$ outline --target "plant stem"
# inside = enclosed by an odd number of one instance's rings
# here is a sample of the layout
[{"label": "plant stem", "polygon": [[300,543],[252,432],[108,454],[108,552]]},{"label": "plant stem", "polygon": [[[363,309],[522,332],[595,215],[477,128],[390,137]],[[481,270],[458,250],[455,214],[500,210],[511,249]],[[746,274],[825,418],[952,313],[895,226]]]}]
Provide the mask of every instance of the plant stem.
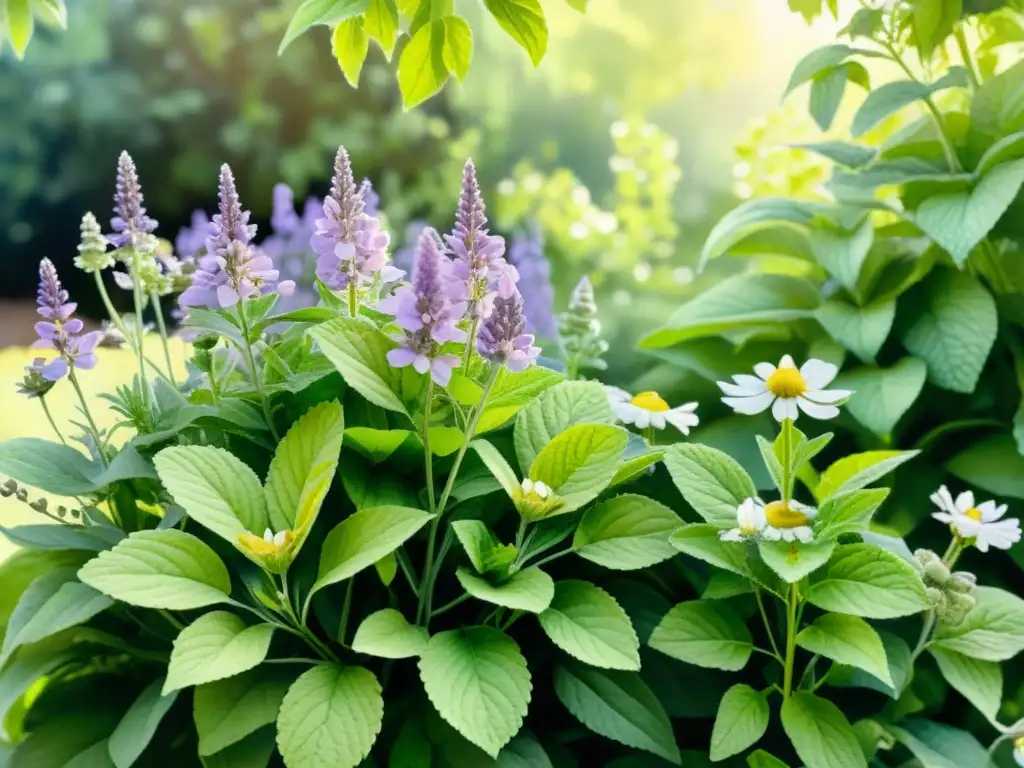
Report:
[{"label": "plant stem", "polygon": [[532,567],[539,567],[557,559],[572,552],[572,549],[565,549],[549,555],[539,560],[532,564]]},{"label": "plant stem", "polygon": [[348,305],[350,317],[355,318],[358,314],[358,302],[356,282],[352,279],[350,274],[348,289]]},{"label": "plant stem", "polygon": [[577,355],[569,355],[566,360],[566,369],[565,376],[568,381],[573,381],[577,379],[579,374],[579,359]]},{"label": "plant stem", "polygon": [[786,651],[784,663],[784,684],[783,697],[787,701],[792,692],[792,687],[795,657],[797,620],[796,612],[798,600],[797,585],[792,584],[787,599],[787,628]]},{"label": "plant stem", "polygon": [[59,429],[45,399],[45,395],[40,395],[38,399],[45,414],[53,430],[60,440],[62,444],[67,445],[67,442]]},{"label": "plant stem", "polygon": [[396,559],[404,576],[412,591],[414,596],[418,598],[419,594],[418,589],[418,583],[413,571],[413,569],[407,554],[400,548],[396,553]]},{"label": "plant stem", "polygon": [[424,448],[424,457],[429,510],[430,514],[434,514],[436,509],[434,483],[432,454],[429,437],[430,424],[434,391],[434,383],[432,374],[428,372],[427,381],[426,399],[424,409],[424,417],[422,435],[422,440]]},{"label": "plant stem", "polygon": [[352,599],[354,590],[354,582],[355,576],[353,575],[348,582],[344,599],[341,617],[339,624],[338,637],[338,641],[343,647],[347,647],[346,642],[347,629],[351,610]]},{"label": "plant stem", "polygon": [[472,597],[467,593],[463,593],[463,594],[441,607],[431,612],[431,618],[436,617],[459,605]]},{"label": "plant stem", "polygon": [[770,642],[776,658],[782,660],[782,655],[776,642],[764,604],[760,588],[755,585],[754,592],[756,601]]},{"label": "plant stem", "polygon": [[121,316],[114,307],[101,276],[101,272],[94,272],[94,279],[102,301],[112,323],[125,339],[132,351],[138,359],[140,365],[147,364],[161,377],[167,379],[167,377],[156,363],[140,353],[136,345],[136,339],[128,332]]},{"label": "plant stem", "polygon": [[781,427],[783,448],[783,488],[781,489],[782,501],[788,503],[791,492],[792,480],[792,441],[793,423],[791,419],[787,418],[783,420]]},{"label": "plant stem", "polygon": [[463,374],[469,373],[468,372],[479,324],[479,319],[474,315],[471,323],[465,349],[462,370]]},{"label": "plant stem", "polygon": [[145,331],[142,306],[142,288],[140,279],[138,275],[138,263],[139,259],[138,252],[132,249],[131,274],[133,286],[133,298],[136,320],[136,339],[139,361],[140,382],[143,394],[143,399],[148,411],[150,407],[150,392],[145,367],[144,339]]},{"label": "plant stem", "polygon": [[89,427],[92,432],[102,464],[108,466],[108,460],[105,453],[105,447],[101,437],[100,432],[91,414],[83,391],[78,381],[73,364],[70,364],[68,368],[68,377],[78,396],[83,414],[88,422]]},{"label": "plant stem", "polygon": [[167,370],[168,377],[172,385],[177,386],[174,374],[173,364],[169,346],[168,334],[159,296],[155,290],[150,293],[150,299],[153,305],[160,334]]},{"label": "plant stem", "polygon": [[250,370],[250,374],[260,400],[266,422],[275,441],[280,442],[280,437],[275,426],[272,412],[269,401],[263,387],[262,376],[257,368],[250,338],[248,323],[245,314],[243,303],[240,299],[237,306],[239,321],[243,336],[243,343],[240,350],[245,358]]},{"label": "plant stem", "polygon": [[164,609],[159,609],[158,613],[170,623],[174,627],[179,631],[184,630],[185,625],[177,619],[168,611]]},{"label": "plant stem", "polygon": [[977,89],[980,84],[980,76],[977,70],[974,60],[967,42],[963,23],[957,23],[954,27],[954,36],[965,67],[969,75],[972,86],[972,89]]}]

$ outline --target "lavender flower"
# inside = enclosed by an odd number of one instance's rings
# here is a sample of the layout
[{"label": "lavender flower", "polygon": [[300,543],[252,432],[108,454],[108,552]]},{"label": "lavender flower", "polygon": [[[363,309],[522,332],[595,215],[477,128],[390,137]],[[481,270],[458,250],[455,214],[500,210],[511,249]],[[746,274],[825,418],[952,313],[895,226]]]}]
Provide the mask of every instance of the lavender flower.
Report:
[{"label": "lavender flower", "polygon": [[323,217],[316,222],[316,231],[309,242],[318,257],[316,274],[331,290],[343,290],[351,285],[358,287],[362,282],[375,278],[387,264],[387,249],[390,239],[388,234],[381,230],[379,219],[365,213],[365,200],[356,188],[348,155],[344,148],[340,147],[336,156],[331,192],[323,201]]},{"label": "lavender flower", "polygon": [[123,150],[118,161],[114,202],[114,216],[110,221],[113,232],[107,239],[117,248],[123,248],[127,246],[138,249],[145,249],[150,245],[149,236],[157,228],[157,222],[149,217],[143,204],[143,197],[135,164],[127,152]]},{"label": "lavender flower", "polygon": [[211,223],[208,215],[202,210],[194,210],[191,216],[191,226],[180,229],[175,240],[175,250],[183,260],[193,259],[200,250],[204,248],[211,231]]},{"label": "lavender flower", "polygon": [[[411,220],[406,226],[402,241],[402,248],[394,253],[392,259],[395,266],[411,273],[416,257],[418,240],[423,231],[429,227],[429,223],[422,219]],[[440,249],[444,249],[443,242],[439,240],[438,245]]]},{"label": "lavender flower", "polygon": [[290,186],[284,183],[278,183],[273,187],[272,200],[271,227],[275,233],[284,236],[291,235],[301,226],[302,222],[294,210],[294,193]]},{"label": "lavender flower", "polygon": [[260,249],[274,261],[282,276],[296,281],[299,285],[293,294],[278,305],[281,311],[289,311],[317,304],[317,295],[307,287],[312,285],[315,274],[315,257],[310,248],[310,240],[316,229],[316,221],[322,214],[321,203],[313,197],[307,198],[301,218],[296,212],[294,205],[294,193],[287,184],[281,183],[274,186],[271,220],[272,233],[260,243]]},{"label": "lavender flower", "polygon": [[533,345],[534,335],[523,333],[526,323],[523,313],[523,299],[511,276],[507,274],[501,278],[491,315],[482,322],[477,339],[477,351],[484,359],[504,365],[512,372],[522,372],[532,364],[540,354],[540,348]]},{"label": "lavender flower", "polygon": [[412,283],[399,288],[394,295],[383,300],[377,305],[380,311],[394,315],[396,323],[403,331],[399,338],[400,346],[387,354],[389,364],[398,367],[412,366],[421,374],[430,370],[435,380],[444,386],[449,382],[452,369],[461,364],[458,356],[442,353],[442,346],[449,342],[463,342],[467,338],[465,333],[456,326],[466,309],[465,303],[453,303],[443,289],[450,263],[441,256],[438,246],[438,235],[428,227],[420,236]]},{"label": "lavender flower", "polygon": [[369,178],[364,178],[359,189],[359,196],[363,199],[364,207],[364,212],[369,216],[376,216],[379,210],[380,197],[375,191]]},{"label": "lavender flower", "polygon": [[80,227],[81,237],[80,244],[77,249],[80,254],[73,259],[75,266],[88,273],[97,273],[114,265],[114,259],[111,253],[107,251],[108,241],[102,234],[99,223],[91,212],[87,212],[82,219]]},{"label": "lavender flower", "polygon": [[543,240],[539,230],[534,227],[520,237],[514,238],[509,249],[509,261],[517,270],[520,277],[519,289],[523,299],[527,331],[537,334],[544,339],[553,340],[557,338],[558,328],[553,308],[554,302],[554,290],[550,282],[551,265],[545,256]]},{"label": "lavender flower", "polygon": [[39,367],[39,372],[46,380],[54,382],[66,375],[71,368],[92,369],[97,361],[94,351],[103,334],[99,330],[82,335],[83,322],[72,316],[78,304],[69,301],[69,295],[62,286],[55,268],[49,259],[43,258],[39,266],[40,281],[37,297],[38,312],[45,320],[36,324],[35,329],[39,337],[33,347],[54,349],[59,356]]}]

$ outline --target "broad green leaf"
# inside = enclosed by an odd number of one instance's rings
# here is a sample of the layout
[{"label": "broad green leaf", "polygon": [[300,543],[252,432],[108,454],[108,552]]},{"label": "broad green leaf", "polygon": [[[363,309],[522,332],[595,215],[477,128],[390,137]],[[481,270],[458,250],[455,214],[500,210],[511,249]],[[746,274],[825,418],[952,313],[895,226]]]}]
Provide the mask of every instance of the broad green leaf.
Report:
[{"label": "broad green leaf", "polygon": [[353,448],[376,464],[385,461],[409,439],[414,434],[411,430],[389,429],[377,429],[369,427],[347,427],[345,431],[345,447]]},{"label": "broad green leaf", "polygon": [[837,141],[822,141],[809,143],[795,144],[791,146],[795,149],[802,149],[814,152],[827,158],[840,165],[855,169],[863,167],[872,162],[877,157],[877,150],[862,145]]},{"label": "broad green leaf", "polygon": [[419,661],[420,674],[427,694],[438,713],[464,737],[493,757],[497,757],[499,751],[519,730],[527,711],[532,685],[529,671],[516,643],[504,633],[492,628],[477,626],[442,632],[433,636]]},{"label": "broad green leaf", "polygon": [[877,677],[854,666],[839,664],[833,666],[829,679],[829,685],[833,687],[843,687],[866,688],[880,692],[894,700],[898,699],[903,691],[913,667],[913,661],[910,647],[903,639],[883,630],[876,630],[884,648],[888,672],[893,684],[889,685]]},{"label": "broad green leaf", "polygon": [[996,763],[991,760],[985,749],[971,733],[946,725],[916,718],[909,718],[901,722],[903,726],[888,725],[887,730],[916,757],[920,764],[932,768],[996,768]]},{"label": "broad green leaf", "polygon": [[162,678],[154,681],[144,689],[125,714],[109,737],[109,754],[116,768],[130,768],[141,755],[149,744],[162,720],[177,699],[178,690],[162,696],[161,689],[164,682]]},{"label": "broad green leaf", "polygon": [[231,677],[256,667],[266,658],[274,628],[272,624],[260,624],[249,626],[238,616],[226,611],[214,611],[200,617],[182,631],[175,640],[168,669],[167,678],[163,688],[164,693]]},{"label": "broad green leaf", "polygon": [[1019,131],[1001,139],[988,148],[977,164],[975,176],[980,178],[996,167],[1008,161],[1021,159],[1024,155],[1024,131]]},{"label": "broad green leaf", "polygon": [[484,522],[477,520],[455,520],[451,525],[456,537],[469,558],[475,570],[479,573],[485,573],[488,569],[487,558],[493,549],[501,545]]},{"label": "broad green leaf", "polygon": [[155,464],[162,483],[191,518],[235,546],[239,547],[239,536],[247,532],[262,536],[269,522],[263,488],[259,478],[247,465],[226,450],[209,446],[174,446],[162,450],[155,458]]},{"label": "broad green leaf", "polygon": [[907,80],[887,83],[872,90],[855,115],[850,131],[855,138],[861,136],[890,115],[916,102],[927,98],[936,92],[949,88],[967,86],[966,71],[959,67],[951,67],[943,77],[931,84]]},{"label": "broad green leaf", "polygon": [[421,627],[410,625],[399,611],[389,608],[380,610],[366,617],[357,629],[352,642],[352,649],[357,652],[384,658],[395,659],[419,656],[426,649],[429,638],[427,631]]},{"label": "broad green leaf", "polygon": [[814,768],[866,768],[867,764],[856,736],[848,721],[836,705],[807,691],[796,691],[782,704],[781,715],[783,727],[803,763]]},{"label": "broad green leaf", "polygon": [[710,600],[716,600],[727,599],[741,595],[753,593],[753,586],[748,579],[728,571],[714,571],[710,576],[704,589],[700,595],[701,599]]},{"label": "broad green leaf", "polygon": [[1024,62],[1019,62],[994,77],[988,78],[977,91],[971,103],[971,127],[982,133],[995,137],[1001,137],[1024,129]]},{"label": "broad green leaf", "polygon": [[282,703],[277,725],[277,743],[286,765],[305,768],[355,768],[367,757],[381,729],[384,711],[381,687],[375,675],[366,668],[325,663],[306,671],[290,688]]},{"label": "broad green leaf", "polygon": [[795,66],[784,93],[784,97],[801,85],[836,67],[845,61],[857,51],[849,46],[841,44],[833,44],[818,48],[805,55]]},{"label": "broad green leaf", "polygon": [[[766,228],[782,226],[796,229],[801,232],[814,221],[817,216],[830,210],[829,206],[820,203],[780,198],[768,197],[746,201],[732,210],[715,225],[703,246],[700,263],[701,268],[710,260],[726,253],[753,233]],[[670,346],[666,344],[657,346]]]},{"label": "broad green leaf", "polygon": [[341,22],[334,29],[332,36],[332,52],[350,86],[354,88],[358,88],[361,71],[369,50],[369,36],[364,26],[364,20],[360,17],[354,17]]},{"label": "broad green leaf", "polygon": [[971,192],[966,191],[935,195],[925,200],[918,208],[915,221],[924,232],[951,255],[958,266],[963,267],[973,249],[994,227],[1016,197],[1024,180],[1024,159],[1017,159],[997,165],[985,174]]},{"label": "broad green leaf", "polygon": [[962,624],[955,626],[940,624],[931,647],[957,652],[974,659],[997,662],[1007,661],[1024,649],[1024,600],[1009,592],[993,587],[982,586],[975,591],[976,604]]},{"label": "broad green leaf", "polygon": [[877,435],[887,437],[891,435],[901,417],[906,413],[917,399],[923,389],[927,375],[927,365],[918,357],[904,357],[889,368],[884,369],[873,366],[866,366],[842,373],[832,385],[838,388],[851,390],[856,393],[845,406],[858,422]]},{"label": "broad green leaf", "polygon": [[941,647],[931,647],[929,651],[936,661],[943,676],[952,687],[962,695],[989,720],[995,720],[1002,703],[1003,681],[1002,667],[996,662],[976,659]]},{"label": "broad green leaf", "polygon": [[823,303],[816,312],[815,317],[825,330],[848,350],[853,353],[864,362],[873,362],[882,345],[888,337],[895,315],[896,302],[892,300],[875,302],[863,307],[857,307],[838,298]]},{"label": "broad green leaf", "polygon": [[[333,363],[347,384],[371,403],[391,411],[406,414],[405,406],[397,393],[401,370],[391,368],[385,356],[394,345],[383,332],[371,324],[358,319],[339,318],[310,329],[309,334],[316,342],[325,356]],[[402,62],[409,56],[415,42],[415,36],[403,51]],[[402,80],[402,63],[398,68],[400,85]]]},{"label": "broad green leaf", "polygon": [[79,573],[81,581],[119,601],[142,607],[176,610],[191,610],[227,601],[231,588],[230,576],[225,565],[210,547],[194,536],[174,529],[137,531],[109,551],[103,552],[83,566]]},{"label": "broad green leaf", "polygon": [[11,544],[24,549],[49,550],[75,550],[95,552],[102,551],[110,548],[125,537],[124,533],[119,529],[94,526],[70,526],[46,524],[21,525],[9,528],[0,525],[0,532]]},{"label": "broad green leaf", "polygon": [[907,461],[918,455],[919,451],[871,451],[863,453],[852,454],[835,462],[822,474],[814,492],[817,499],[822,501],[836,495],[848,493],[863,488],[879,479]]},{"label": "broad green leaf", "polygon": [[[659,450],[652,450],[630,458],[626,458],[614,476],[609,484],[608,489],[627,484],[651,473],[651,467],[664,458],[664,452]],[[627,446],[627,457],[630,452]]]},{"label": "broad green leaf", "polygon": [[[443,87],[449,75],[444,59],[445,27],[443,21],[434,21],[425,24],[416,31],[401,53],[398,66],[398,81],[405,109],[410,109],[434,95]],[[400,410],[392,406],[391,410]]]},{"label": "broad green leaf", "polygon": [[537,456],[530,469],[530,480],[543,482],[554,490],[563,503],[556,513],[564,514],[580,508],[601,493],[615,474],[623,460],[623,454],[629,439],[628,433],[620,427],[598,424],[581,424],[569,428],[553,439]]},{"label": "broad green leaf", "polygon": [[483,439],[478,439],[471,442],[470,446],[475,450],[488,469],[513,501],[517,499],[521,493],[521,483],[518,476],[499,451],[489,442]]},{"label": "broad green leaf", "polygon": [[812,83],[808,110],[814,120],[823,131],[827,131],[830,127],[841,102],[846,89],[848,75],[847,67],[852,65],[839,66],[824,72],[815,77]]},{"label": "broad green leaf", "polygon": [[33,17],[30,0],[7,0],[6,20],[8,29],[7,34],[18,59],[22,59],[33,32]]},{"label": "broad green leaf", "polygon": [[372,0],[364,16],[364,27],[367,34],[378,42],[386,58],[390,61],[396,43],[399,26],[398,12],[394,0]]},{"label": "broad green leaf", "polygon": [[928,610],[931,606],[921,577],[913,567],[895,555],[872,545],[861,543],[839,546],[820,578],[812,583],[808,595],[809,602],[824,610],[876,619],[896,618]]},{"label": "broad green leaf", "polygon": [[268,725],[252,733],[240,741],[212,755],[201,757],[203,768],[267,768],[276,750],[275,728]]},{"label": "broad green leaf", "polygon": [[97,489],[95,478],[99,471],[98,467],[88,458],[74,448],[35,438],[16,438],[0,443],[0,474],[42,491],[62,496],[71,496],[90,493]]},{"label": "broad green leaf", "polygon": [[533,366],[522,372],[514,373],[503,367],[499,369],[498,374],[478,423],[475,434],[480,434],[501,427],[544,392],[564,380],[561,374],[539,366]]},{"label": "broad green leaf", "polygon": [[[36,580],[23,594],[11,618],[7,633],[3,636],[3,649],[0,655],[0,664],[19,646],[35,642],[69,628],[85,622],[107,609],[114,603],[112,599],[83,583],[68,580],[68,576],[73,577],[73,571],[69,569],[63,579],[61,572],[52,572]],[[53,589],[47,588],[53,576],[61,580],[53,585]]]},{"label": "broad green leaf", "polygon": [[473,54],[473,38],[471,29],[466,20],[458,16],[448,16],[442,19],[444,31],[444,40],[442,57],[446,70],[461,82],[468,73]]},{"label": "broad green leaf", "polygon": [[546,52],[548,37],[548,31],[544,13],[539,0],[484,0],[485,6],[498,23],[529,55],[534,66],[538,65]]},{"label": "broad green leaf", "polygon": [[538,568],[530,568],[516,573],[506,581],[496,584],[472,573],[468,569],[459,568],[455,574],[463,589],[475,598],[510,609],[536,613],[540,613],[548,608],[555,594],[555,584],[549,576]]},{"label": "broad green leaf", "polygon": [[554,598],[549,608],[538,616],[542,627],[554,644],[576,659],[595,667],[633,671],[640,670],[639,642],[628,616],[609,593],[586,581],[568,580],[556,583]]},{"label": "broad green leaf", "polygon": [[725,604],[719,601],[696,600],[681,603],[672,608],[653,632],[648,642],[651,647],[674,658],[703,667],[734,671],[742,669],[750,658],[753,648],[751,635],[741,619]]},{"label": "broad green leaf", "polygon": [[264,667],[241,673],[232,677],[196,686],[194,694],[194,719],[199,739],[199,754],[205,756],[212,755],[240,742],[263,727],[276,721],[281,703],[296,674],[287,670]]},{"label": "broad green leaf", "polygon": [[816,619],[814,623],[799,632],[796,639],[797,645],[811,652],[844,664],[862,669],[881,680],[890,687],[894,686],[890,673],[882,640],[871,626],[861,618],[837,613],[826,613]]},{"label": "broad green leaf", "polygon": [[889,494],[889,489],[865,489],[834,495],[820,507],[817,524],[818,528],[818,535],[833,538],[846,533],[865,533],[872,516]]},{"label": "broad green leaf", "polygon": [[914,320],[904,330],[902,340],[907,350],[927,363],[929,380],[937,386],[956,392],[970,393],[974,390],[996,337],[998,321],[995,303],[991,295],[976,278],[969,274],[948,269],[937,269],[911,293]]},{"label": "broad green leaf", "polygon": [[[35,604],[47,600],[52,588],[47,588],[41,601],[32,601],[33,609],[25,611],[24,620],[18,620],[12,625],[13,616],[26,591],[41,577],[60,572],[73,574],[91,555],[85,552],[69,551],[14,550],[0,564],[0,582],[5,587],[0,592],[0,637],[10,633],[17,633],[17,626],[23,626],[35,612]],[[58,588],[64,581],[59,576],[53,588]],[[4,664],[0,662],[0,670]]]},{"label": "broad green leaf", "polygon": [[423,511],[406,507],[384,506],[359,510],[333,528],[326,538],[322,547],[317,581],[312,588],[313,593],[331,584],[346,580],[365,568],[369,567],[400,546],[430,520],[431,516]]},{"label": "broad green leaf", "polygon": [[320,24],[329,25],[336,24],[364,13],[368,9],[370,0],[306,0],[296,11],[289,24],[278,50],[278,56],[297,38],[313,26]]},{"label": "broad green leaf", "polygon": [[744,545],[732,542],[723,542],[720,538],[720,528],[709,524],[691,524],[683,527],[670,536],[669,542],[676,550],[733,573],[743,576],[749,576],[747,565],[747,549]]},{"label": "broad green leaf", "polygon": [[813,227],[809,233],[809,241],[813,254],[820,264],[845,288],[852,290],[856,287],[861,269],[874,241],[874,231],[870,217],[866,217],[855,231],[848,233],[821,225]]},{"label": "broad green leaf", "polygon": [[744,751],[754,744],[765,734],[769,721],[769,707],[765,695],[744,684],[736,684],[726,692],[720,703],[711,737],[710,756],[713,761],[719,761]]},{"label": "broad green leaf", "polygon": [[719,450],[695,443],[671,445],[665,452],[664,463],[677,487],[685,499],[706,522],[721,526],[733,526],[736,521],[736,510],[745,499],[758,496],[752,480],[738,463],[727,454]]},{"label": "broad green leaf", "polygon": [[296,553],[315,522],[336,472],[345,429],[342,407],[336,400],[314,406],[292,425],[278,446],[268,472],[265,489],[266,505],[274,531],[291,530],[297,536]]},{"label": "broad green leaf", "polygon": [[790,768],[787,764],[765,751],[758,749],[747,758],[749,768]]},{"label": "broad green leaf", "polygon": [[941,44],[952,32],[955,24],[959,21],[963,11],[963,0],[918,0],[913,9],[912,24],[916,42],[923,61],[927,61],[937,46]]},{"label": "broad green leaf", "polygon": [[658,699],[636,673],[595,669],[576,662],[557,665],[554,675],[554,684],[556,695],[569,712],[591,731],[630,747],[652,753],[674,764],[680,764],[681,759],[669,719]]},{"label": "broad green leaf", "polygon": [[651,499],[636,494],[625,494],[596,504],[585,512],[573,536],[573,549],[579,556],[613,570],[637,570],[662,562],[675,554],[676,550],[668,541],[668,536],[684,523],[671,509]]},{"label": "broad green leaf", "polygon": [[835,548],[835,541],[818,541],[805,544],[796,542],[772,541],[760,540],[757,547],[765,564],[787,583],[796,583],[815,571],[827,562]]},{"label": "broad green leaf", "polygon": [[596,382],[564,381],[543,392],[522,409],[516,417],[514,432],[516,454],[520,467],[527,473],[538,453],[556,436],[574,425],[585,423],[614,423],[615,419],[608,402],[608,398],[603,386]]},{"label": "broad green leaf", "polygon": [[1020,499],[1024,497],[1024,459],[1011,435],[1003,433],[985,437],[954,456],[946,465],[948,471],[965,481],[997,496],[1007,496]]}]

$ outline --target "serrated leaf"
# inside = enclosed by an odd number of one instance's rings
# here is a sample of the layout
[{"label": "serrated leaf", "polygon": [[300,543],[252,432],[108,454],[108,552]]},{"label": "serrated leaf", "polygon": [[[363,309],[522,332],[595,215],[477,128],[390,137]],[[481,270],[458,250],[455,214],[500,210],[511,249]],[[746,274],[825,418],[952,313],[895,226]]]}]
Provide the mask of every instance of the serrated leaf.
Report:
[{"label": "serrated leaf", "polygon": [[556,514],[564,514],[578,509],[596,497],[608,484],[623,461],[623,453],[628,442],[628,433],[622,428],[610,425],[580,424],[569,428],[553,439],[537,456],[530,469],[530,480],[543,482],[557,494],[563,504]]},{"label": "serrated leaf", "polygon": [[294,673],[265,667],[246,672],[221,680],[197,686],[194,693],[194,719],[199,739],[198,753],[203,756],[213,755],[238,743],[265,726],[275,722],[283,699],[294,678]]},{"label": "serrated leaf", "polygon": [[241,618],[227,611],[214,611],[200,617],[182,631],[175,640],[163,690],[165,695],[172,691],[237,675],[259,665],[266,657],[274,630],[271,624],[246,625]]},{"label": "serrated leaf", "polygon": [[547,609],[555,593],[555,584],[549,576],[538,568],[530,568],[516,573],[506,581],[494,584],[464,568],[459,568],[456,573],[457,578],[463,588],[475,598],[510,609],[538,613]]},{"label": "serrated leaf", "polygon": [[765,564],[786,582],[791,584],[798,582],[821,567],[827,562],[835,547],[835,541],[819,541],[807,543],[759,540],[758,549]]},{"label": "serrated leaf", "polygon": [[1007,661],[1024,649],[1024,600],[1006,591],[992,587],[982,586],[975,591],[976,604],[962,623],[956,626],[949,626],[940,623],[931,646],[960,653],[975,659],[997,662]]},{"label": "serrated leaf", "polygon": [[720,537],[721,528],[708,524],[691,524],[683,527],[670,536],[669,542],[676,550],[723,569],[742,576],[749,576],[749,570],[747,566],[747,547],[733,542],[723,542]]},{"label": "serrated leaf", "polygon": [[889,489],[865,489],[834,495],[820,507],[818,519],[818,535],[835,538],[842,534],[853,533],[865,535],[872,516],[889,494]]},{"label": "serrated leaf", "polygon": [[838,231],[826,225],[819,225],[810,230],[808,238],[812,252],[820,264],[845,288],[852,290],[856,287],[861,270],[874,241],[874,231],[870,217],[865,217],[864,221],[852,232]]},{"label": "serrated leaf", "polygon": [[109,737],[108,749],[110,757],[117,768],[130,768],[141,755],[149,744],[162,720],[176,700],[179,692],[175,691],[167,695],[161,693],[163,678],[154,681],[144,689],[125,714]]},{"label": "serrated leaf", "polygon": [[348,18],[336,26],[332,34],[332,52],[350,86],[354,88],[358,88],[361,71],[369,50],[369,36],[364,27],[364,23],[362,17]]},{"label": "serrated leaf", "polygon": [[994,720],[1002,704],[1003,678],[1002,666],[996,662],[977,659],[940,647],[933,647],[928,650],[936,661],[943,676],[950,685],[962,695],[989,720]]},{"label": "serrated leaf", "polygon": [[585,581],[569,580],[555,584],[555,594],[549,608],[539,615],[539,621],[546,634],[558,647],[575,658],[595,667],[633,671],[640,670],[639,642],[628,615],[608,593],[596,586]]},{"label": "serrated leaf", "polygon": [[513,501],[521,494],[521,483],[518,476],[499,451],[488,441],[481,439],[476,439],[469,444],[477,453],[488,469]]},{"label": "serrated leaf", "polygon": [[664,617],[652,634],[648,642],[649,646],[669,656],[698,666],[733,671],[741,670],[750,658],[753,648],[751,635],[739,617],[726,605],[718,601],[695,600],[678,604]]},{"label": "serrated leaf", "polygon": [[[308,333],[317,343],[323,353],[335,366],[347,384],[371,403],[391,411],[407,414],[404,404],[397,394],[401,371],[390,367],[386,355],[394,345],[384,333],[369,323],[357,319],[339,318],[312,328]],[[402,53],[403,63],[415,41],[415,36]],[[399,67],[400,86],[402,81],[402,63]]]},{"label": "serrated leaf", "polygon": [[395,4],[395,0],[372,0],[364,16],[364,29],[369,36],[378,42],[386,58],[390,61],[396,43],[399,26],[398,11]]},{"label": "serrated leaf", "polygon": [[872,545],[862,543],[839,546],[820,578],[812,583],[808,595],[809,602],[824,610],[876,619],[896,618],[927,610],[931,607],[921,577],[913,567],[895,555]]},{"label": "serrated leaf", "polygon": [[822,501],[836,495],[848,493],[863,488],[879,479],[901,465],[918,455],[919,451],[870,451],[850,455],[833,463],[821,476],[814,492],[817,500]]},{"label": "serrated leaf", "polygon": [[548,37],[547,23],[539,0],[484,0],[485,6],[496,21],[529,55],[534,66],[538,65],[546,52]]},{"label": "serrated leaf", "polygon": [[520,467],[527,472],[542,449],[556,436],[574,425],[585,423],[614,423],[615,419],[603,386],[596,382],[564,381],[541,393],[519,412],[515,422],[514,435],[516,454]]},{"label": "serrated leaf", "polygon": [[503,367],[499,371],[484,409],[478,422],[475,434],[480,434],[501,427],[544,392],[564,380],[560,373],[538,366],[532,366],[523,372],[514,373]]},{"label": "serrated leaf", "polygon": [[920,763],[931,768],[962,768],[966,766],[981,768],[996,768],[996,763],[991,760],[985,749],[971,733],[954,727],[917,718],[908,718],[902,722],[903,727],[890,726],[886,729],[917,758]]},{"label": "serrated leaf", "polygon": [[724,452],[699,444],[691,443],[673,445],[665,451],[664,462],[675,484],[686,500],[703,519],[709,523],[723,526],[735,523],[737,509],[745,499],[757,496],[757,492],[751,479],[739,464]]},{"label": "serrated leaf", "polygon": [[891,687],[895,687],[890,673],[882,640],[874,629],[865,620],[852,616],[835,613],[826,613],[818,618],[809,626],[800,631],[796,639],[797,645],[807,650],[838,662],[862,669]]},{"label": "serrated leaf", "polygon": [[0,473],[24,484],[55,495],[70,496],[92,493],[97,488],[95,478],[99,469],[88,457],[71,447],[36,438],[17,438],[0,443]]},{"label": "serrated leaf", "polygon": [[625,494],[596,504],[585,512],[573,536],[573,549],[579,556],[613,570],[634,570],[644,568],[663,561],[675,554],[676,550],[668,541],[668,537],[684,523],[671,509],[651,499],[633,494]]},{"label": "serrated leaf", "polygon": [[804,691],[796,691],[782,704],[781,719],[786,733],[803,763],[816,768],[866,768],[867,763],[853,729],[841,711],[831,702]]},{"label": "serrated leaf", "polygon": [[954,87],[962,87],[968,85],[965,71],[959,67],[952,67],[938,80],[930,84],[908,80],[886,83],[872,90],[854,116],[850,132],[855,138],[861,136],[890,115],[941,90]]},{"label": "serrated leaf", "polygon": [[711,737],[710,755],[711,761],[719,761],[744,751],[754,744],[765,734],[769,721],[769,708],[765,695],[744,684],[738,684],[731,687],[725,694],[720,702]]},{"label": "serrated leaf", "polygon": [[366,617],[357,629],[352,642],[352,649],[357,652],[384,658],[395,659],[419,656],[426,649],[429,638],[427,631],[421,627],[410,625],[399,611],[390,608],[380,610]]}]

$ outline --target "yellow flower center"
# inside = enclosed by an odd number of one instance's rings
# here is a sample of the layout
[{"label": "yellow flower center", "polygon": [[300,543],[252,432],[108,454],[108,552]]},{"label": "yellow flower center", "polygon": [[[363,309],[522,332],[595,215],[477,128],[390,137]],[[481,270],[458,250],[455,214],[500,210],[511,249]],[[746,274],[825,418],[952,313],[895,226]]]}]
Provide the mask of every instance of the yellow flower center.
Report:
[{"label": "yellow flower center", "polygon": [[976,521],[980,522],[982,519],[982,515],[981,511],[977,508],[971,508],[962,513],[966,516]]},{"label": "yellow flower center", "polygon": [[647,391],[638,394],[631,399],[630,404],[651,412],[663,412],[671,410],[666,401],[659,396],[657,392],[651,391]]},{"label": "yellow flower center", "polygon": [[803,512],[790,508],[787,502],[779,500],[770,503],[765,506],[765,513],[768,524],[775,528],[796,528],[807,524],[809,519]]},{"label": "yellow flower center", "polygon": [[768,390],[777,397],[786,398],[794,398],[803,394],[807,389],[806,383],[798,370],[794,368],[780,367],[767,380],[766,385]]}]

